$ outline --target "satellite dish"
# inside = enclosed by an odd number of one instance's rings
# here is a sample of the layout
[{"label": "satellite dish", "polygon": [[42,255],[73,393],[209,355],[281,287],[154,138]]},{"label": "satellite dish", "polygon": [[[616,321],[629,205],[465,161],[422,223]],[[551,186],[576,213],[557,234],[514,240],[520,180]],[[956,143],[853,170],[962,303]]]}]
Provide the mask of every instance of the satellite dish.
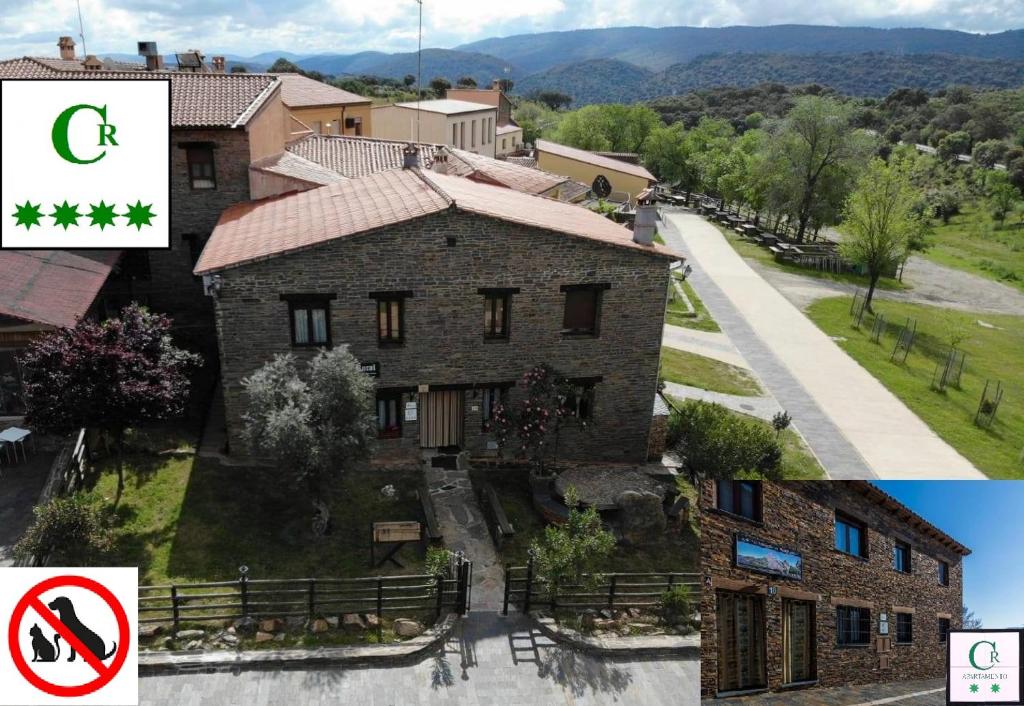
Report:
[{"label": "satellite dish", "polygon": [[600,198],[606,198],[611,194],[612,188],[610,183],[604,175],[600,174],[594,179],[591,189]]}]

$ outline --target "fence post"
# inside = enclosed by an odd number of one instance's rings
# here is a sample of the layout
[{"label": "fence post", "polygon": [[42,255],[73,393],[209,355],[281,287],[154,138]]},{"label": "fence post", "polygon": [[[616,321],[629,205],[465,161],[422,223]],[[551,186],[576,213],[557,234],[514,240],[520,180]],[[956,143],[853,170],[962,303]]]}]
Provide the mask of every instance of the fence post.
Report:
[{"label": "fence post", "polygon": [[526,588],[523,609],[524,614],[529,614],[530,610],[532,588],[533,582],[533,571],[534,555],[531,548],[528,557],[526,579]]},{"label": "fence post", "polygon": [[382,625],[383,603],[383,584],[382,579],[379,575],[377,578],[377,593],[376,608],[377,624],[378,642],[382,642]]},{"label": "fence post", "polygon": [[444,576],[444,575],[438,572],[435,577],[437,597],[436,614],[436,618],[438,620],[443,610]]},{"label": "fence post", "polygon": [[171,589],[172,615],[172,622],[175,632],[177,632],[179,627],[179,604],[177,590],[177,586],[172,584]]},{"label": "fence post", "polygon": [[612,574],[609,589],[609,594],[608,607],[610,611],[614,608],[614,604],[616,592],[617,576],[616,574]]},{"label": "fence post", "polygon": [[510,567],[506,564],[503,568],[504,578],[504,591],[502,615],[507,617],[508,613],[508,608],[510,596],[510,579],[511,581]]},{"label": "fence post", "polygon": [[243,617],[248,617],[248,612],[247,578],[248,568],[246,564],[239,567],[239,586]]},{"label": "fence post", "polygon": [[314,619],[315,607],[315,591],[316,579],[309,579],[308,602],[308,613],[307,617],[310,622]]}]

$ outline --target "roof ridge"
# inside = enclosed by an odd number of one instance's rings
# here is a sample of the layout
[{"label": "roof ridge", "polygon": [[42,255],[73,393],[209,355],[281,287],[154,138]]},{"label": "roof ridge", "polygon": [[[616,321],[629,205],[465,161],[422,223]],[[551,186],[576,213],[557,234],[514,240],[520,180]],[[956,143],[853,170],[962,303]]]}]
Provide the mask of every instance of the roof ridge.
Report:
[{"label": "roof ridge", "polygon": [[449,203],[449,208],[457,208],[457,204],[455,198],[451,196],[430,178],[426,176],[424,170],[420,167],[413,167],[410,170],[433,190]]},{"label": "roof ridge", "polygon": [[410,144],[431,146],[437,148],[448,146],[443,143],[418,142],[406,140],[400,140],[370,136],[314,134],[300,139],[316,138],[337,139],[367,142],[378,142],[382,143],[395,144],[403,146]]}]

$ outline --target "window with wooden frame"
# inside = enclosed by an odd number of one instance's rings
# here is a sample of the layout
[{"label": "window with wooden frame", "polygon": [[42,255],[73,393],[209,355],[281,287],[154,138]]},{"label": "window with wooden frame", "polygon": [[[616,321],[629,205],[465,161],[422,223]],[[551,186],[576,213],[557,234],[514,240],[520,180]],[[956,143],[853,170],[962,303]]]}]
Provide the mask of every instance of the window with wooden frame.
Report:
[{"label": "window with wooden frame", "polygon": [[510,328],[510,310],[512,295],[519,292],[519,288],[479,288],[478,293],[484,296],[484,339],[489,340],[508,340]]},{"label": "window with wooden frame", "polygon": [[566,397],[563,403],[563,407],[567,416],[574,417],[580,420],[589,420],[593,418],[595,389],[598,379],[579,379],[570,381]]},{"label": "window with wooden frame", "polygon": [[330,316],[330,301],[336,297],[332,294],[286,294],[281,296],[282,301],[287,301],[289,308],[289,317],[292,347],[331,347]]},{"label": "window with wooden frame", "polygon": [[908,644],[913,642],[913,615],[908,613],[896,613],[896,637],[895,642],[899,644]]},{"label": "window with wooden frame", "polygon": [[868,554],[866,525],[858,520],[837,511],[835,519],[835,548],[841,552],[867,559]]},{"label": "window with wooden frame", "polygon": [[837,606],[836,613],[837,644],[851,646],[865,646],[870,643],[871,627],[870,609],[861,607]]},{"label": "window with wooden frame", "polygon": [[562,330],[563,335],[588,336],[597,336],[599,332],[600,305],[603,291],[610,288],[610,284],[583,284],[579,285],[563,285],[561,289],[565,294],[565,303]]},{"label": "window with wooden frame", "polygon": [[186,147],[186,154],[188,173],[192,190],[211,190],[216,189],[216,181],[214,157],[214,150],[212,145],[202,144],[191,144]]},{"label": "window with wooden frame", "polygon": [[949,563],[940,560],[938,563],[938,583],[942,586],[949,586]]},{"label": "window with wooden frame", "polygon": [[948,641],[948,637],[950,630],[950,619],[946,618],[939,618],[938,620],[939,638],[939,643],[944,644]]},{"label": "window with wooden frame", "polygon": [[402,434],[402,423],[403,401],[401,392],[382,390],[377,392],[377,425],[379,438],[400,438]]},{"label": "window with wooden frame", "polygon": [[412,292],[406,291],[398,292],[375,292],[370,294],[370,298],[376,300],[377,314],[378,344],[383,347],[403,345],[405,341],[405,300],[412,296]]},{"label": "window with wooden frame", "polygon": [[762,522],[762,485],[760,481],[744,480],[717,480],[716,485],[716,506],[719,510],[757,522]]},{"label": "window with wooden frame", "polygon": [[908,574],[912,573],[912,553],[911,546],[907,543],[899,540],[895,540],[893,554],[893,569],[899,572]]},{"label": "window with wooden frame", "polygon": [[508,387],[497,386],[484,388],[482,394],[482,430],[487,431],[494,417],[495,412],[499,405],[503,404]]}]

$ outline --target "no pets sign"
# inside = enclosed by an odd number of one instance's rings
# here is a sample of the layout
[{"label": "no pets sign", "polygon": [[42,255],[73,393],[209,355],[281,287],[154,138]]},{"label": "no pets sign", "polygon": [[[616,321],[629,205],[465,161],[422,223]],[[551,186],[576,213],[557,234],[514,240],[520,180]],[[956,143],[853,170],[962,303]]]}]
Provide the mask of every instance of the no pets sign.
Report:
[{"label": "no pets sign", "polygon": [[118,80],[85,78],[50,80],[0,80],[0,132],[2,136],[2,178],[0,222],[0,249],[116,249],[169,247],[170,204],[169,191],[169,133],[170,79]]}]

